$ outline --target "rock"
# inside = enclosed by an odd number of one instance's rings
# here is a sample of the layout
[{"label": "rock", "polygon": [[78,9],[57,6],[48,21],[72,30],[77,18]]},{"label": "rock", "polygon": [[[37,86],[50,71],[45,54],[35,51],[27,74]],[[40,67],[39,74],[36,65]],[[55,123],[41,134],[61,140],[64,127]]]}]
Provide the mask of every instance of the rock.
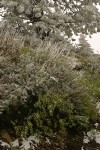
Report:
[{"label": "rock", "polygon": [[1,136],[1,138],[5,141],[9,143],[14,141],[14,138],[6,131],[2,131]]}]

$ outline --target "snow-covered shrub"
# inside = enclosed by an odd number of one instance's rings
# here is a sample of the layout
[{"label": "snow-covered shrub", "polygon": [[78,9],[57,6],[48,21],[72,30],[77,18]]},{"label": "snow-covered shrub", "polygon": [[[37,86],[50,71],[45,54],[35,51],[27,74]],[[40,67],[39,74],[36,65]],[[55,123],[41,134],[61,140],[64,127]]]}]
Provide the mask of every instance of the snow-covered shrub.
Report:
[{"label": "snow-covered shrub", "polygon": [[[65,52],[65,47],[55,44],[50,41],[42,41],[37,43],[38,39],[31,39],[34,37],[25,37],[18,35],[11,35],[8,31],[8,35],[4,35],[3,40],[1,44],[0,63],[0,99],[0,105],[7,109],[3,112],[8,116],[8,122],[13,124],[14,129],[16,130],[16,134],[25,136],[39,132],[49,134],[49,132],[56,131],[64,128],[83,127],[87,127],[92,116],[96,114],[95,108],[95,104],[92,99],[90,95],[88,96],[87,88],[84,84],[82,76],[79,72],[73,69],[70,65],[70,61],[69,56],[67,52],[69,52],[69,48],[66,47],[66,55]],[[56,115],[54,114],[56,109]],[[53,121],[56,123],[53,125]]]}]

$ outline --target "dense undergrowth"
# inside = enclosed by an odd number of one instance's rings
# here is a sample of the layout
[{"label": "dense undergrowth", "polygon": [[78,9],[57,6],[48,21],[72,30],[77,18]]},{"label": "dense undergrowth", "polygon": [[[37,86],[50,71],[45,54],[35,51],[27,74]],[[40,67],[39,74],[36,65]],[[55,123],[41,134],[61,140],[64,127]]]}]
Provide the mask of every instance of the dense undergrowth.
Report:
[{"label": "dense undergrowth", "polygon": [[[78,1],[78,0],[35,0],[0,0],[0,149],[14,150],[24,149],[24,147],[28,141],[28,149],[43,150],[56,150],[58,149],[63,150],[100,149],[100,142],[96,143],[95,141],[98,140],[100,128],[100,60],[100,55],[93,54],[93,50],[87,41],[85,36],[89,35],[90,36],[94,33],[100,32],[100,13],[98,8],[100,1],[96,0],[87,1],[85,0]],[[88,132],[93,136],[89,136],[88,143],[86,140],[87,132],[93,129],[92,133]],[[79,44],[75,44],[75,40],[74,35],[79,36]],[[17,146],[13,147],[17,140]],[[4,142],[7,142],[6,146]]]},{"label": "dense undergrowth", "polygon": [[[96,94],[99,93],[99,88],[97,88],[96,79],[97,81],[97,74],[93,71],[93,67],[94,63],[91,63],[90,59],[86,57],[77,55],[79,54],[70,56],[66,48],[66,55],[63,48],[49,41],[43,42],[41,40],[40,44],[36,44],[33,39],[28,37],[12,36],[9,32],[4,35],[1,35],[0,46],[1,51],[0,58],[0,75],[1,105],[5,108],[3,113],[0,119],[5,122],[14,130],[17,136],[24,136],[26,137],[32,134],[40,134],[49,136],[61,130],[68,130],[74,128],[79,129],[88,128],[90,122],[96,120],[98,116],[96,108]],[[96,90],[93,90],[93,86],[94,86]],[[92,94],[92,90],[96,93]],[[1,119],[3,115],[5,118]],[[95,74],[92,76],[93,72]],[[90,80],[87,78],[91,78]]]},{"label": "dense undergrowth", "polygon": [[[0,58],[0,105],[5,108],[0,118],[1,123],[0,128],[5,129],[5,128],[12,132],[13,135],[19,137],[27,137],[31,135],[46,136],[52,136],[60,131],[67,131],[71,130],[78,131],[87,129],[91,123],[95,122],[98,119],[99,115],[96,108],[96,103],[99,99],[99,67],[97,70],[97,63],[94,59],[95,55],[89,56],[82,56],[75,52],[75,47],[71,46],[71,44],[67,43],[66,49],[56,44],[51,41],[42,41],[38,39],[31,37],[23,37],[15,34],[13,35],[9,32],[4,33],[6,34],[0,36],[0,51],[1,49]],[[73,54],[70,56],[70,52]]]}]

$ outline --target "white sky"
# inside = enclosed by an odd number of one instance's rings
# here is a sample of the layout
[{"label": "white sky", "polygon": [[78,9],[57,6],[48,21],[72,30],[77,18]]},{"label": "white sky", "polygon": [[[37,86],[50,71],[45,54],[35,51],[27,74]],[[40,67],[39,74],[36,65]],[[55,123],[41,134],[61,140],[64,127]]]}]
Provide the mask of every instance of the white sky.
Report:
[{"label": "white sky", "polygon": [[93,48],[95,53],[99,53],[100,55],[100,33],[95,33],[97,34],[93,34],[92,37],[93,38],[89,38],[87,37],[88,42],[90,43],[92,48]]},{"label": "white sky", "polygon": [[[88,42],[90,43],[92,48],[93,48],[95,53],[99,53],[100,55],[100,33],[95,33],[97,34],[93,34],[92,37],[93,38],[87,38]],[[100,5],[98,3],[97,7],[100,13]]]},{"label": "white sky", "polygon": [[[91,38],[88,36],[87,35],[86,39],[91,46],[91,48],[95,51],[93,52],[98,54],[99,53],[100,55],[100,33],[96,33],[92,35],[91,34]],[[73,35],[73,39],[75,39],[75,41],[71,43],[73,43],[76,44],[74,43],[78,44],[79,42],[79,36],[77,36]]]}]

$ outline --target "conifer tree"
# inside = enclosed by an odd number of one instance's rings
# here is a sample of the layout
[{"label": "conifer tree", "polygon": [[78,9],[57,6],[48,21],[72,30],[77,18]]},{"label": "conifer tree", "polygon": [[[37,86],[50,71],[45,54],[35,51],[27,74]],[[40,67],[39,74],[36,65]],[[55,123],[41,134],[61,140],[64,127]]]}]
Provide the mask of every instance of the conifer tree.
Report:
[{"label": "conifer tree", "polygon": [[0,8],[4,8],[5,13],[1,13],[2,16],[3,14],[4,19],[7,20],[7,25],[12,25],[10,26],[16,28],[17,32],[24,32],[25,35],[28,32],[33,34],[33,30],[35,35],[36,32],[36,35],[42,39],[49,36],[49,37],[54,38],[54,34],[57,40],[58,37],[59,39],[63,36],[60,35],[71,37],[73,33],[76,34],[81,32],[85,34],[91,34],[100,30],[100,14],[97,8],[96,7],[97,4],[100,4],[100,0],[79,0],[81,1],[75,0],[72,1],[66,0],[22,0],[0,0]]},{"label": "conifer tree", "polygon": [[93,54],[93,50],[90,45],[86,39],[86,36],[82,34],[81,33],[79,40],[79,46],[78,44],[79,48],[79,51],[78,49],[79,53],[80,54],[85,56],[89,56]]}]

